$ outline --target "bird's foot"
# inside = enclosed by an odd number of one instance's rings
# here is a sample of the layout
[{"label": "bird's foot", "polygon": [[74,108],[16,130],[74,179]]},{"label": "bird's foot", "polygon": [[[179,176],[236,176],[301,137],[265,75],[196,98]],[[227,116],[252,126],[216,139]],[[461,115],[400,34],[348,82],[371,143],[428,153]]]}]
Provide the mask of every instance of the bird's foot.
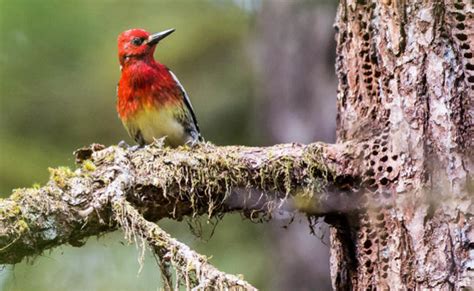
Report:
[{"label": "bird's foot", "polygon": [[184,146],[187,147],[192,148],[190,149],[195,149],[199,147],[200,143],[201,142],[197,139],[191,139],[187,141]]},{"label": "bird's foot", "polygon": [[134,152],[142,148],[145,148],[139,145],[135,145],[133,146],[129,146],[128,150],[132,152]]},{"label": "bird's foot", "polygon": [[124,140],[122,140],[118,143],[118,147],[119,147],[126,150],[130,148],[130,144],[129,146]]}]

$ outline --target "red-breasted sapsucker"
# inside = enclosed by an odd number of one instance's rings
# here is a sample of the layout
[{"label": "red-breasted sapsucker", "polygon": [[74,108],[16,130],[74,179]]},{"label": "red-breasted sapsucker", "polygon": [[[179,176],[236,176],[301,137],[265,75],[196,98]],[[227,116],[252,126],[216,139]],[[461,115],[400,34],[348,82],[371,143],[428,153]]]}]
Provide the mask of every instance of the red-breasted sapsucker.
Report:
[{"label": "red-breasted sapsucker", "polygon": [[166,136],[164,143],[172,147],[188,144],[192,145],[201,140],[198,124],[190,101],[186,92],[174,74],[164,65],[156,61],[153,56],[157,44],[163,39],[172,33],[175,29],[171,29],[151,35],[143,29],[130,29],[120,34],[118,38],[118,51],[121,68],[121,76],[117,90],[118,99],[117,106],[118,114],[129,134],[140,146],[151,143],[156,139]]}]

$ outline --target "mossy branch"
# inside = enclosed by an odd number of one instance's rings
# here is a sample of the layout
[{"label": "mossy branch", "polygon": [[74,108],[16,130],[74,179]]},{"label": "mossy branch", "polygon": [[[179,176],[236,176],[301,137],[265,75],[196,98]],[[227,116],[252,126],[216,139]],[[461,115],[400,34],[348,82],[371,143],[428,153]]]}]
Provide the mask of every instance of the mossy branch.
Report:
[{"label": "mossy branch", "polygon": [[192,250],[186,245],[173,238],[156,224],[145,220],[141,214],[127,201],[120,199],[113,202],[113,207],[115,218],[125,232],[127,238],[131,241],[137,241],[137,239],[141,239],[147,242],[159,259],[163,274],[167,274],[164,280],[168,289],[179,290],[179,285],[172,286],[170,273],[168,269],[171,265],[176,271],[176,284],[184,283],[186,290],[228,290],[257,290],[241,278],[224,273],[218,270],[207,262],[207,258],[199,254]]},{"label": "mossy branch", "polygon": [[[64,168],[50,169],[51,177],[44,187],[16,189],[8,199],[0,200],[0,264],[12,264],[20,262],[25,257],[38,255],[47,249],[67,243],[76,246],[81,246],[86,238],[115,230],[131,217],[118,216],[112,205],[116,201],[128,201],[125,213],[141,217],[137,221],[142,227],[133,231],[154,245],[154,239],[164,239],[169,243],[176,242],[151,223],[165,217],[180,220],[186,215],[193,216],[206,214],[210,217],[232,211],[239,211],[251,217],[259,216],[270,217],[273,209],[285,204],[289,211],[303,211],[313,215],[321,215],[334,212],[343,212],[357,207],[351,194],[342,188],[356,186],[359,174],[353,147],[349,144],[333,145],[318,143],[308,145],[284,144],[270,147],[216,146],[207,143],[194,148],[168,149],[159,142],[141,149],[133,150],[112,146],[107,148],[96,144],[76,151],[76,159],[79,166],[75,171]],[[145,228],[152,230],[153,234],[143,232]],[[175,256],[174,262],[183,261]],[[177,256],[181,253],[171,252]]]}]

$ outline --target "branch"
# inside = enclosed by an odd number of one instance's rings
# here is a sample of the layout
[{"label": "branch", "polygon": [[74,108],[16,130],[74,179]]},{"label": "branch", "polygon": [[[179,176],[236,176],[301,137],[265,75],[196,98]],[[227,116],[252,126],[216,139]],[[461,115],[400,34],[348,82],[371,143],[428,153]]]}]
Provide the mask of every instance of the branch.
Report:
[{"label": "branch", "polygon": [[[157,225],[144,219],[142,215],[128,202],[123,200],[114,201],[114,210],[117,220],[125,231],[126,235],[129,240],[136,239],[136,236],[147,241],[150,246],[154,251],[158,255],[165,279],[167,289],[172,290],[171,277],[167,268],[170,264],[175,268],[178,280],[176,282],[185,282],[187,291],[192,287],[196,290],[227,290],[233,288],[237,288],[237,290],[257,290],[245,281],[235,276],[223,273],[211,265],[207,263],[207,258],[198,254],[182,243],[171,237]],[[179,286],[175,286],[174,290],[179,290]]]},{"label": "branch", "polygon": [[[235,146],[217,147],[208,143],[191,149],[187,148],[169,149],[158,143],[133,151],[114,146],[106,148],[97,144],[76,151],[76,159],[80,167],[73,172],[66,168],[50,169],[51,177],[45,187],[16,189],[8,199],[0,200],[0,264],[12,264],[20,262],[24,257],[38,255],[45,250],[66,243],[76,246],[82,245],[87,237],[97,235],[116,230],[120,223],[123,227],[124,219],[117,219],[112,206],[113,202],[127,200],[147,221],[156,221],[165,217],[179,220],[188,215],[194,216],[206,214],[210,217],[237,210],[251,217],[256,213],[269,218],[273,210],[284,204],[292,211],[301,210],[313,215],[321,215],[334,212],[344,212],[355,208],[354,196],[347,190],[356,186],[360,173],[352,144],[332,145],[317,143],[308,145],[285,144],[262,148]],[[144,226],[151,227],[145,220],[140,220]],[[135,213],[129,209],[126,213]],[[160,232],[155,227],[153,232]]]}]

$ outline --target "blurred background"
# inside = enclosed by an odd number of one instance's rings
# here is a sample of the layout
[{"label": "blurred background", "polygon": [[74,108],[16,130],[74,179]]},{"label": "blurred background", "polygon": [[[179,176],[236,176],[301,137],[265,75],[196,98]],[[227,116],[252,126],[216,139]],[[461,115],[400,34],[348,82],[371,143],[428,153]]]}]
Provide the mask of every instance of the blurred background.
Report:
[{"label": "blurred background", "polygon": [[[117,117],[115,89],[120,74],[116,49],[116,39],[119,33],[130,28],[142,28],[154,32],[174,27],[177,31],[158,46],[155,57],[170,67],[179,78],[190,96],[205,138],[219,145],[238,144],[259,146],[285,142],[335,141],[336,85],[334,70],[335,48],[333,27],[336,5],[335,1],[285,0],[230,0],[106,1],[0,0],[0,197],[8,197],[12,189],[46,183],[48,176],[47,167],[65,166],[74,167],[72,152],[79,147],[95,142],[107,145],[116,144],[121,140],[131,142]],[[330,290],[327,228],[321,223],[316,234],[311,236],[306,218],[299,217],[291,224],[281,218],[265,224],[254,224],[235,214],[228,215],[221,221],[212,237],[196,238],[191,232],[185,222],[161,221],[160,225],[176,237],[211,258],[211,263],[226,272],[243,275],[253,285],[263,290]],[[0,269],[0,290],[158,290],[160,285],[159,271],[152,256],[148,253],[143,271],[139,274],[138,251],[122,239],[122,234],[117,232],[98,238],[90,238],[85,246],[80,248],[62,246],[15,266],[5,266]]]}]

